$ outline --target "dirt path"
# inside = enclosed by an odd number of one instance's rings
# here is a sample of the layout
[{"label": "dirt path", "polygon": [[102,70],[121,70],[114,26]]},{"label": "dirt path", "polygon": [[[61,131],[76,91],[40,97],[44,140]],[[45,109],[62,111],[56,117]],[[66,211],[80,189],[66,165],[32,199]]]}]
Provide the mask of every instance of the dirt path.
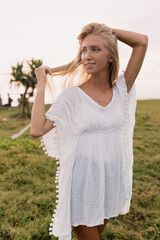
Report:
[{"label": "dirt path", "polygon": [[29,124],[24,128],[16,134],[15,133],[12,137],[11,135],[11,138],[14,139],[18,137],[24,133],[31,125],[31,123]]}]

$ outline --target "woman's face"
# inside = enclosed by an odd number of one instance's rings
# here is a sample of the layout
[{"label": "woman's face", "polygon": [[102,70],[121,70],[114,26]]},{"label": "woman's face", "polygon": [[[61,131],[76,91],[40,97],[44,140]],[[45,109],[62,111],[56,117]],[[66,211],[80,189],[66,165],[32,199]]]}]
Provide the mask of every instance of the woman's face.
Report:
[{"label": "woman's face", "polygon": [[85,69],[88,74],[96,74],[103,71],[107,72],[108,71],[108,67],[109,61],[112,61],[111,55],[109,53],[105,45],[105,41],[101,36],[93,34],[90,34],[85,37],[82,43],[81,52],[81,57],[82,63]]}]

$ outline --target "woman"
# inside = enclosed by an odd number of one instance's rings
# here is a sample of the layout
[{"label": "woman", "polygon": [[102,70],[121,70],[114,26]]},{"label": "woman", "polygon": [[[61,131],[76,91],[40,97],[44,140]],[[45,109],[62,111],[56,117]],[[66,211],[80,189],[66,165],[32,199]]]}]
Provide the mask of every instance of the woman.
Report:
[{"label": "woman", "polygon": [[[78,37],[80,46],[77,56],[71,63],[57,68],[50,68],[46,66],[41,66],[35,70],[38,83],[37,94],[33,105],[31,121],[31,136],[36,137],[43,137],[42,142],[49,156],[59,159],[56,176],[58,198],[57,203],[57,208],[54,212],[50,229],[50,233],[62,240],[71,240],[71,231],[73,227],[78,240],[98,240],[102,232],[110,217],[115,217],[119,214],[126,214],[129,210],[132,192],[132,177],[133,155],[132,140],[135,121],[135,115],[136,103],[134,82],[139,72],[143,62],[148,43],[148,39],[146,35],[128,31],[116,29],[112,29],[102,24],[92,23],[85,26]],[[44,102],[44,92],[47,74],[54,75],[63,75],[76,76],[81,73],[81,84],[78,86],[72,86],[65,88],[48,111],[49,112],[45,113]],[[122,42],[132,47],[132,53],[125,71],[118,76],[119,66],[119,60],[117,43],[117,39]]]}]

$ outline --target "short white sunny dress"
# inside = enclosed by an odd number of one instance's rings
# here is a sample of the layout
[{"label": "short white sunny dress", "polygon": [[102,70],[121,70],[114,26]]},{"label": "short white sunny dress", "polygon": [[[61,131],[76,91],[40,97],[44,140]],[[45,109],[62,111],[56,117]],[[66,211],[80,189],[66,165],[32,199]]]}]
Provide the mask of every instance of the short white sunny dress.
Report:
[{"label": "short white sunny dress", "polygon": [[94,226],[96,222],[103,218],[108,219],[111,217],[117,216],[124,206],[126,197],[123,170],[123,147],[121,139],[121,130],[125,120],[125,108],[123,100],[114,87],[113,90],[113,96],[109,104],[105,107],[101,106],[91,98],[80,88],[76,88],[77,93],[86,111],[85,118],[79,119],[83,128],[77,147],[77,152],[73,170],[71,190],[71,222],[73,226],[83,225]]},{"label": "short white sunny dress", "polygon": [[[55,226],[54,219],[50,229],[52,235],[58,236],[62,240],[71,240],[71,226],[86,225],[90,227],[104,223],[104,219],[108,219],[128,212],[129,210],[132,192],[132,176],[133,154],[132,144],[133,130],[135,122],[135,111],[136,107],[135,86],[133,85],[129,95],[127,92],[127,88],[125,80],[124,73],[121,73],[113,87],[113,95],[111,101],[104,107],[100,105],[89,96],[78,86],[73,86],[69,87],[62,92],[62,97],[57,100],[57,105],[53,104],[46,114],[46,118],[54,121],[57,128],[57,136],[60,166],[58,169],[60,188],[59,187],[60,197],[57,210],[57,216],[55,216]],[[51,133],[43,137],[43,142],[50,156],[55,156],[52,152],[52,138]],[[68,226],[65,230],[63,226]]]}]

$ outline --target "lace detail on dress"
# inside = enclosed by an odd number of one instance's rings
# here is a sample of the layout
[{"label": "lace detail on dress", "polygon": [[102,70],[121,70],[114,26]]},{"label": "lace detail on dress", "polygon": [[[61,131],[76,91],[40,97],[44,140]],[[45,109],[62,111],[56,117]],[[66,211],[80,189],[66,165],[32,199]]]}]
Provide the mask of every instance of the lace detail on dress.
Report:
[{"label": "lace detail on dress", "polygon": [[[60,238],[58,240],[71,240],[71,228],[68,219],[69,215],[66,210],[68,206],[66,201],[68,192],[69,192],[68,188],[69,188],[68,180],[71,175],[69,173],[67,176],[67,169],[64,176],[64,167],[66,158],[70,153],[73,149],[75,141],[75,137],[69,146],[68,141],[68,137],[67,126],[69,126],[70,114],[70,100],[72,103],[72,98],[74,98],[72,89],[71,87],[65,89],[57,98],[56,100],[50,108],[45,115],[47,120],[48,119],[53,122],[54,128],[48,132],[42,137],[41,142],[43,149],[47,155],[56,159],[57,169],[55,178],[56,188],[56,206],[53,213],[49,229],[49,235],[53,235]],[[68,186],[63,189],[63,183],[66,183]],[[68,172],[70,168],[71,161],[66,165],[69,167]],[[60,222],[66,222],[66,226]],[[64,218],[63,214],[68,216]],[[62,218],[59,217],[62,216]]]},{"label": "lace detail on dress", "polygon": [[58,143],[57,140],[58,136],[57,135],[56,123],[53,123],[53,126],[55,126],[52,130],[43,136],[41,140],[41,144],[43,147],[44,152],[45,150],[45,154],[48,154],[48,156],[55,158],[57,159],[55,160],[59,159]]},{"label": "lace detail on dress", "polygon": [[123,169],[125,176],[126,179],[125,180],[127,184],[128,188],[129,186],[129,181],[128,177],[129,178],[128,174],[129,174],[127,170],[128,169],[130,164],[130,160],[128,148],[128,125],[130,120],[129,111],[128,101],[129,99],[129,95],[127,91],[127,87],[124,76],[124,72],[120,77],[121,77],[121,83],[123,84],[122,88],[123,87],[124,96],[125,100],[125,113],[126,119],[125,117],[125,122],[122,128],[123,141],[123,145],[124,149],[125,159],[123,167]]},{"label": "lace detail on dress", "polygon": [[[59,179],[60,163],[59,159],[58,142],[58,136],[56,127],[56,123],[54,122],[53,124],[54,128],[49,132],[42,137],[41,142],[42,147],[43,145],[43,150],[46,152],[44,153],[49,155],[48,156],[55,158],[57,160],[56,163],[58,165],[57,167],[55,180],[56,186],[56,194],[57,192],[56,199],[56,208],[54,210],[54,215],[53,213],[51,221],[52,223],[50,224],[49,233],[51,235],[53,235],[53,229],[54,219],[57,209],[59,201]],[[67,240],[71,238],[64,238],[66,239],[61,239],[63,240]]]},{"label": "lace detail on dress", "polygon": [[124,75],[124,70],[123,72],[119,77],[119,85],[119,89],[123,94],[125,105],[125,115],[126,117],[125,122],[122,128],[122,134],[124,153],[124,160],[123,171],[125,179],[126,187],[126,203],[124,207],[120,213],[118,214],[126,214],[129,210],[132,193],[132,182],[133,168],[132,170],[133,162],[133,133],[135,122],[136,101],[135,84],[135,82],[133,85],[129,93],[127,91],[127,87]]}]

